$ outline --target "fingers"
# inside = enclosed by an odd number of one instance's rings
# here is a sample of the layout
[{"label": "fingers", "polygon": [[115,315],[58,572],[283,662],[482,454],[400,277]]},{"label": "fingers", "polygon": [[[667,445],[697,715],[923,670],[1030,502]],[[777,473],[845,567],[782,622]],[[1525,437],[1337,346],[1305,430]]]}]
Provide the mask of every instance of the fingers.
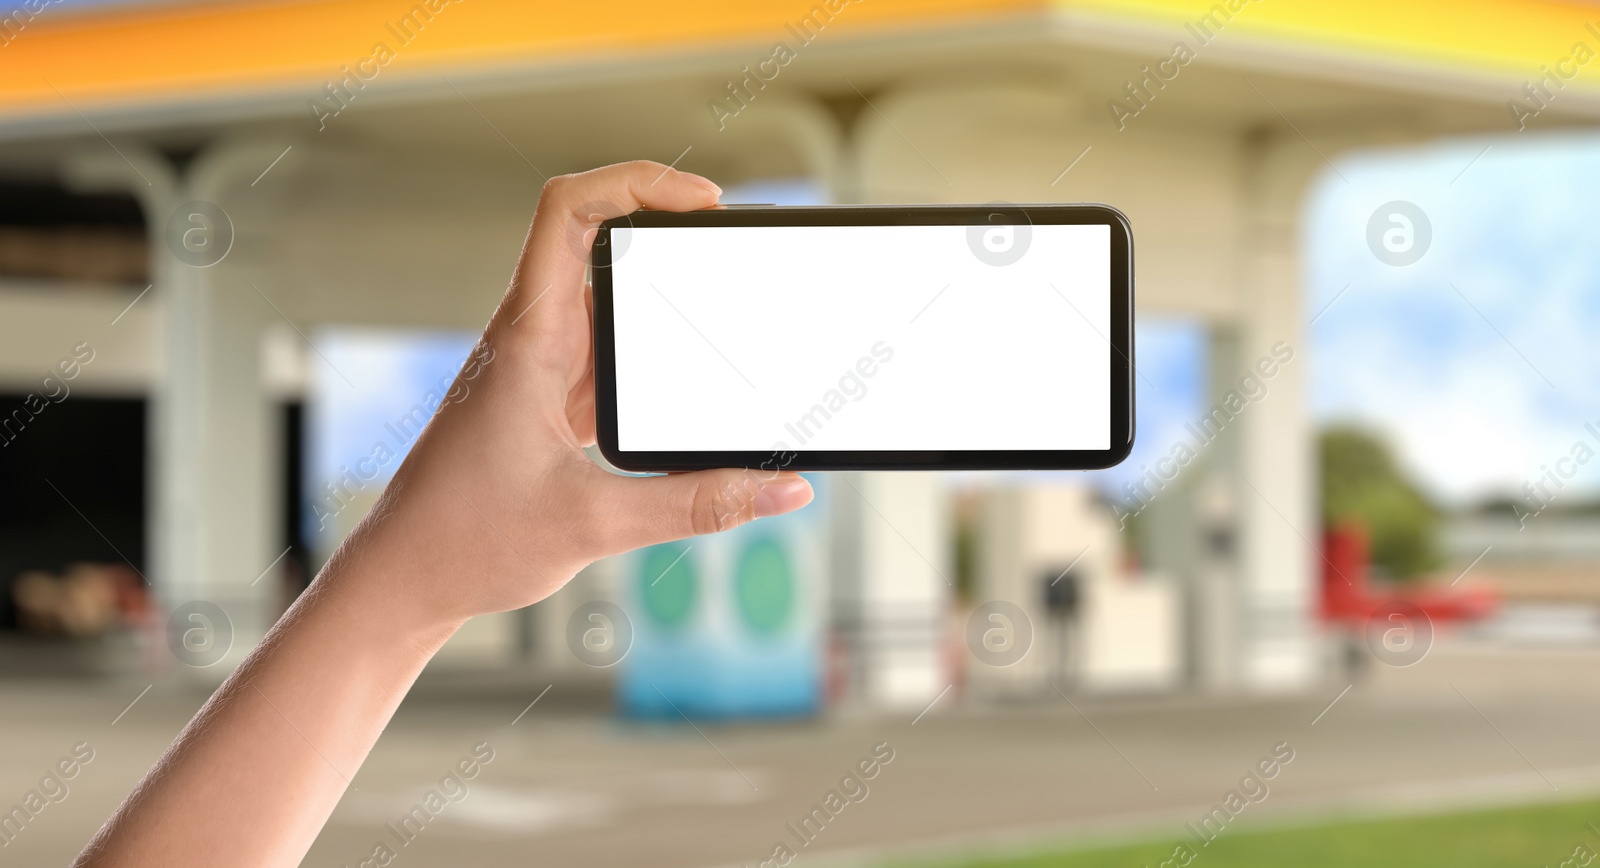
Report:
[{"label": "fingers", "polygon": [[813,500],[811,485],[796,473],[755,470],[722,469],[644,478],[634,478],[611,475],[602,496],[609,498],[611,508],[603,511],[613,526],[603,532],[603,547],[613,553],[684,538],[727,530],[757,518],[779,515],[799,509]]},{"label": "fingers", "polygon": [[583,279],[590,248],[600,221],[642,208],[682,211],[714,206],[721,191],[708,180],[653,162],[632,162],[551,179],[544,187],[512,284],[490,322],[488,333],[532,374],[522,381],[541,406],[563,413],[569,393],[583,380],[590,361],[590,313]]},{"label": "fingers", "polygon": [[552,296],[540,304],[555,302],[551,307],[572,310],[582,303],[583,275],[599,222],[644,208],[681,212],[714,207],[721,189],[707,179],[650,161],[636,161],[550,179],[544,187],[519,269],[519,292],[536,293],[548,285]]}]

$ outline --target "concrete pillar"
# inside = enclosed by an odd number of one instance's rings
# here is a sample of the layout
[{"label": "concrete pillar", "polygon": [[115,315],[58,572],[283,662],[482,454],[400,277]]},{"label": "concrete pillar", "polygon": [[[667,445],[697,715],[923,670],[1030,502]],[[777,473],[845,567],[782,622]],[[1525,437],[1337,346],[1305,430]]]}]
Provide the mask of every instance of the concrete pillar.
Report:
[{"label": "concrete pillar", "polygon": [[[947,663],[950,607],[955,579],[949,496],[939,475],[924,473],[840,473],[819,488],[819,507],[830,510],[829,619],[838,644],[836,662],[843,671],[845,701],[870,706],[919,710],[951,684]],[[738,154],[740,148],[769,147],[775,141],[792,150],[798,163],[829,190],[830,198],[837,203],[869,201],[862,177],[871,170],[871,154],[861,151],[851,130],[873,113],[793,98],[765,102],[722,135],[716,153]]]},{"label": "concrete pillar", "polygon": [[832,621],[846,661],[847,699],[876,707],[920,709],[952,683],[946,662],[947,630],[954,579],[948,492],[938,474],[929,473],[851,473],[837,474],[832,486]]},{"label": "concrete pillar", "polygon": [[1237,485],[1229,494],[1239,517],[1237,621],[1241,683],[1251,689],[1291,689],[1306,686],[1317,677],[1319,656],[1314,606],[1319,573],[1320,519],[1316,501],[1317,481],[1313,467],[1315,435],[1307,394],[1309,351],[1304,342],[1304,294],[1300,285],[1299,228],[1307,187],[1324,165],[1319,155],[1295,133],[1285,130],[1280,134],[1247,136],[1242,152],[1246,206],[1239,237],[1241,287],[1237,347],[1232,359],[1213,376],[1214,390],[1240,387],[1240,381],[1254,371],[1268,392],[1262,399],[1248,405],[1238,419]]},{"label": "concrete pillar", "polygon": [[[261,377],[262,325],[280,316],[252,285],[249,256],[231,248],[237,228],[221,205],[282,153],[282,147],[220,143],[179,166],[155,152],[125,143],[121,154],[94,152],[74,156],[66,165],[68,181],[79,187],[128,190],[140,199],[148,220],[154,291],[161,301],[159,377],[149,398],[150,578],[167,609],[198,598],[222,605],[244,640],[265,627],[258,615],[273,612],[278,586],[271,575],[251,585],[279,553],[275,531],[281,471],[276,424]],[[234,657],[248,650],[250,641],[234,641]]]},{"label": "concrete pillar", "polygon": [[[1247,616],[1252,604],[1242,556],[1242,498],[1249,497],[1240,477],[1244,460],[1244,423],[1222,431],[1207,450],[1197,484],[1191,489],[1188,507],[1197,535],[1189,607],[1193,640],[1188,645],[1193,658],[1191,671],[1198,685],[1212,692],[1236,689],[1249,681],[1246,671],[1252,636],[1245,631],[1253,624]],[[1225,407],[1250,359],[1243,346],[1242,330],[1236,325],[1213,325],[1208,331],[1207,407]]]},{"label": "concrete pillar", "polygon": [[[951,605],[955,593],[951,501],[942,477],[929,473],[852,473],[838,473],[827,488],[831,519],[830,542],[830,620],[843,670],[845,701],[873,707],[919,710],[953,683],[948,660]],[[834,106],[826,111],[818,108],[787,111],[784,121],[807,134],[794,136],[811,171],[828,186],[834,203],[871,201],[866,178],[873,170],[873,154],[862,147],[862,124],[882,123],[875,114]]]},{"label": "concrete pillar", "polygon": [[[1140,515],[1146,569],[1172,576],[1182,589],[1183,678],[1190,686],[1210,693],[1236,690],[1248,683],[1244,673],[1251,639],[1244,631],[1251,605],[1241,559],[1241,496],[1252,497],[1240,478],[1245,424],[1243,419],[1222,427],[1177,480],[1173,489],[1160,495]],[[1245,364],[1240,330],[1236,324],[1216,322],[1207,325],[1207,372],[1203,404],[1206,413],[1224,405],[1227,393],[1238,387],[1239,372]],[[1206,417],[1196,418],[1185,441],[1197,446]]]}]

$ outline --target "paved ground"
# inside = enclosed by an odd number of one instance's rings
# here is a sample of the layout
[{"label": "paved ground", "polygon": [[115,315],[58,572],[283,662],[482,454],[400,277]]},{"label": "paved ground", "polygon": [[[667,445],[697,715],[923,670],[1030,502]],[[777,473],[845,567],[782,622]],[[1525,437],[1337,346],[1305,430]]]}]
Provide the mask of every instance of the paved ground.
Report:
[{"label": "paved ground", "polygon": [[[840,811],[802,852],[802,862],[879,861],[892,854],[950,855],[962,850],[1020,847],[1029,842],[1151,835],[1183,840],[1183,823],[1196,820],[1279,742],[1296,752],[1261,803],[1249,807],[1229,829],[1326,816],[1590,795],[1599,791],[1600,645],[1586,640],[1555,646],[1458,639],[1444,643],[1416,668],[1379,670],[1325,710],[1346,685],[1332,682],[1312,695],[1279,700],[1093,699],[1000,709],[936,708],[913,726],[910,714],[774,726],[675,726],[623,724],[595,714],[592,691],[561,683],[513,727],[512,720],[547,682],[533,680],[475,687],[435,672],[401,710],[305,863],[309,866],[355,866],[391,835],[385,830],[476,742],[488,741],[497,753],[464,801],[451,805],[402,851],[395,865],[755,865],[781,841],[796,846],[789,829],[876,745],[887,742],[895,753],[862,800]],[[0,865],[64,865],[203,700],[199,692],[160,684],[112,724],[143,683],[8,682],[0,686],[0,804],[10,804],[76,742],[89,741],[97,752],[64,801],[50,805],[0,853]]]}]

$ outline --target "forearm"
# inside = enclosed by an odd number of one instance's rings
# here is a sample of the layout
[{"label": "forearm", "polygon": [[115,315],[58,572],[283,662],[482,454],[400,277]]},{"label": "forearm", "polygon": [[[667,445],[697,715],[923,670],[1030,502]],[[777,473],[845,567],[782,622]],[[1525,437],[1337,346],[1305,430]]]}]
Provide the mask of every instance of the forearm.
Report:
[{"label": "forearm", "polygon": [[79,861],[80,866],[207,864],[297,866],[422,668],[459,624],[430,622],[382,591],[407,584],[374,570],[423,569],[421,565],[398,566],[361,542],[357,533],[306,593],[209,701],[103,829]]}]

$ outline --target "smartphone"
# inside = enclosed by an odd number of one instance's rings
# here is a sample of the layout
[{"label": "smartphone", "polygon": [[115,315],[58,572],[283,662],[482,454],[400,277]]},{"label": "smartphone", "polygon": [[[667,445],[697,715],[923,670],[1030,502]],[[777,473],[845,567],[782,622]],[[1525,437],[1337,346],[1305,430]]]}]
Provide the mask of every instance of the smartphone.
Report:
[{"label": "smartphone", "polygon": [[726,467],[784,470],[1097,469],[1126,458],[1134,439],[1133,241],[1129,223],[1117,209],[1099,204],[737,207],[682,213],[642,211],[602,222],[591,248],[597,438],[603,456],[622,471],[664,472]]}]

